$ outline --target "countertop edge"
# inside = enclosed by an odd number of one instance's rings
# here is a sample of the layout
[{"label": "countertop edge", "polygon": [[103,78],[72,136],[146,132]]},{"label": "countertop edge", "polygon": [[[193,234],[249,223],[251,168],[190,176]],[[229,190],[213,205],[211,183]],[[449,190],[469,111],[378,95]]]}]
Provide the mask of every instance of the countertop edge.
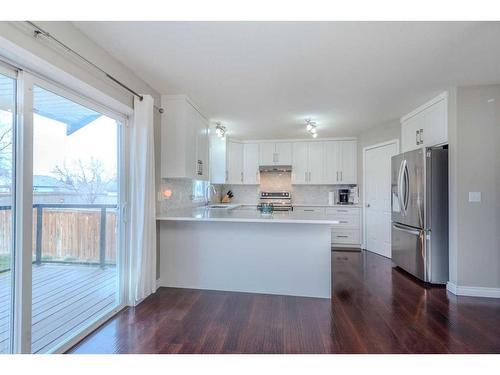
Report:
[{"label": "countertop edge", "polygon": [[337,220],[305,219],[296,219],[266,218],[205,218],[183,217],[176,217],[160,216],[156,218],[156,221],[180,221],[215,222],[231,222],[254,223],[271,223],[294,224],[304,224],[327,225],[335,225],[341,223]]}]

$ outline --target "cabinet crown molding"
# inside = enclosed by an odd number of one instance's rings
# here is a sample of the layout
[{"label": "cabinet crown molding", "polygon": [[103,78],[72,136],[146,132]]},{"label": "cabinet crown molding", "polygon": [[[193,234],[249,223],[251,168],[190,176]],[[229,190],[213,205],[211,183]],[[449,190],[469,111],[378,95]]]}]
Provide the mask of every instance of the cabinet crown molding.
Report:
[{"label": "cabinet crown molding", "polygon": [[287,143],[294,142],[292,143],[299,142],[314,142],[337,141],[356,141],[359,139],[356,137],[339,137],[319,138],[303,139],[305,138],[295,139],[292,138],[288,139],[257,139],[243,140],[229,137],[231,141],[242,143]]}]

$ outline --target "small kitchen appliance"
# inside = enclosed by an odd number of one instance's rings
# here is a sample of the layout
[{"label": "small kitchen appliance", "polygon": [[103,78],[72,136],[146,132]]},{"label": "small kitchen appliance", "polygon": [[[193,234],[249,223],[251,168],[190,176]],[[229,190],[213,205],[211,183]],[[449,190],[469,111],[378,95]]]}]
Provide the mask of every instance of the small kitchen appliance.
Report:
[{"label": "small kitchen appliance", "polygon": [[349,200],[350,190],[348,189],[339,189],[338,192],[339,201],[337,202],[340,204],[349,204]]},{"label": "small kitchen appliance", "polygon": [[260,192],[260,198],[259,202],[258,209],[262,211],[262,210],[272,204],[273,211],[292,211],[293,207],[291,201],[291,192],[282,191],[280,192]]}]

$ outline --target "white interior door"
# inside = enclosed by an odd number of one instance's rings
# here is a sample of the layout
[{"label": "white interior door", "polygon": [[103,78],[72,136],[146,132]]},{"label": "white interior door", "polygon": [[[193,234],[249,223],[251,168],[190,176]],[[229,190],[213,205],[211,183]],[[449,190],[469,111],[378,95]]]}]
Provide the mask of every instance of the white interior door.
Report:
[{"label": "white interior door", "polygon": [[366,249],[389,258],[391,257],[391,157],[398,153],[398,144],[396,142],[365,149],[364,153],[365,165],[364,177],[365,199],[365,221]]}]

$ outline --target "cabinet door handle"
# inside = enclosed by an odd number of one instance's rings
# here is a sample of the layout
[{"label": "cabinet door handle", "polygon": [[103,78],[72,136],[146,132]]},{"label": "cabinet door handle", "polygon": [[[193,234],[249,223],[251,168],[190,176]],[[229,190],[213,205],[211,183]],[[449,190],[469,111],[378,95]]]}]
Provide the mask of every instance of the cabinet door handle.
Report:
[{"label": "cabinet door handle", "polygon": [[344,235],[336,235],[337,238],[348,238],[348,236]]},{"label": "cabinet door handle", "polygon": [[225,181],[228,182],[228,172],[226,169],[225,174]]},{"label": "cabinet door handle", "polygon": [[306,170],[305,175],[305,182],[309,181],[308,180],[308,179],[307,176],[308,178],[307,172]]},{"label": "cabinet door handle", "polygon": [[418,129],[416,132],[416,145],[419,145],[419,133],[420,133]]},{"label": "cabinet door handle", "polygon": [[420,143],[418,144],[423,144],[423,134],[424,130],[422,129],[420,129],[419,134],[419,139]]},{"label": "cabinet door handle", "polygon": [[276,155],[276,163],[279,163],[279,153],[274,154]]},{"label": "cabinet door handle", "polygon": [[343,224],[347,224],[348,222],[349,221],[340,220],[339,223]]},{"label": "cabinet door handle", "polygon": [[338,183],[339,179],[339,173],[337,170],[336,175],[336,180]]},{"label": "cabinet door handle", "polygon": [[309,182],[311,182],[311,172],[307,172],[309,173]]},{"label": "cabinet door handle", "polygon": [[243,172],[241,172],[241,183],[243,183]]},{"label": "cabinet door handle", "polygon": [[309,212],[314,212],[314,209],[305,209],[302,211]]},{"label": "cabinet door handle", "polygon": [[340,181],[343,181],[343,173],[341,170],[340,175]]}]

